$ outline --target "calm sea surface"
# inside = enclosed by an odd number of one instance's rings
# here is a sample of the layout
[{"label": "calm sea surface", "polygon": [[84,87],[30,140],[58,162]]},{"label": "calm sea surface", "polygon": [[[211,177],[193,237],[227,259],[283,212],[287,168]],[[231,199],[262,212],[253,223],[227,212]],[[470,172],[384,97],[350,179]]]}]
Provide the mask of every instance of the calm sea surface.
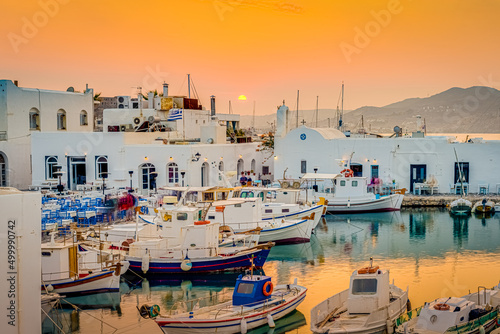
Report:
[{"label": "calm sea surface", "polygon": [[[292,315],[278,322],[274,332],[266,327],[251,333],[309,333],[310,309],[321,301],[334,294],[348,288],[350,275],[355,270],[368,264],[369,258],[373,257],[376,265],[390,269],[390,274],[396,285],[404,289],[408,286],[413,308],[439,297],[448,296],[461,296],[481,285],[491,287],[499,283],[500,277],[500,214],[486,219],[473,216],[459,219],[453,218],[445,210],[431,209],[413,209],[392,213],[345,215],[328,215],[320,224],[310,243],[274,247],[264,267],[265,274],[272,276],[274,283],[286,283],[298,278],[298,283],[309,289],[305,300]],[[178,301],[208,296],[215,293],[232,291],[237,274],[219,274],[215,275],[151,278],[141,281],[137,276],[127,276],[118,293],[111,293],[67,299],[70,303],[79,305],[77,312],[66,307],[51,313],[52,317],[66,333],[162,333],[156,324],[139,316],[136,306],[158,304],[163,311]],[[45,321],[42,333],[58,333],[57,328],[49,321]]]}]

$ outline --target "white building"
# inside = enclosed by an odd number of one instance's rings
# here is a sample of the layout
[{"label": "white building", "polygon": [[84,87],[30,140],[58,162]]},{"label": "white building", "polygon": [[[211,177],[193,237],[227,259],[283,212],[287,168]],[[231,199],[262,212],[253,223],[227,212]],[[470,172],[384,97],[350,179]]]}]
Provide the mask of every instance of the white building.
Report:
[{"label": "white building", "polygon": [[[305,173],[337,173],[349,166],[354,171],[354,175],[380,179],[386,184],[392,184],[394,179],[395,186],[412,191],[415,183],[423,183],[432,179],[436,180],[439,193],[455,193],[460,182],[459,175],[462,171],[464,185],[470,193],[498,193],[500,189],[500,173],[497,168],[500,164],[500,141],[484,141],[480,139],[474,139],[466,143],[459,143],[453,138],[427,136],[423,138],[423,133],[416,133],[415,137],[373,138],[348,138],[341,132],[332,128],[310,128],[303,126],[290,130],[290,125],[287,106],[281,106],[278,111],[277,133],[275,139],[275,175],[281,177],[286,169],[286,177],[298,178]],[[459,161],[457,165],[455,150]]]},{"label": "white building", "polygon": [[59,167],[63,173],[61,180],[65,187],[74,190],[81,188],[86,185],[104,181],[107,188],[125,188],[131,185],[144,193],[165,185],[208,186],[224,185],[218,172],[236,171],[238,177],[233,177],[231,181],[236,183],[241,172],[253,172],[252,177],[255,181],[263,174],[268,174],[272,169],[273,160],[258,149],[258,143],[252,142],[246,137],[240,138],[232,136],[228,139],[227,135],[239,127],[239,115],[216,114],[214,110],[203,110],[197,100],[182,97],[164,97],[150,98],[148,108],[128,108],[106,109],[103,113],[103,132],[79,133],[71,132],[31,133],[32,145],[31,150],[33,167],[31,184],[36,185],[58,182],[55,172]]},{"label": "white building", "polygon": [[91,89],[83,93],[65,92],[26,88],[21,88],[9,80],[0,80],[0,186],[10,186],[26,190],[31,183],[31,164],[30,158],[31,150],[31,141],[30,136],[35,133],[42,133],[51,132],[58,133],[93,132],[93,93]]},{"label": "white building", "polygon": [[41,333],[41,284],[40,277],[41,269],[40,234],[41,228],[40,224],[41,216],[41,193],[32,193],[21,192],[13,188],[0,188],[0,211],[2,215],[0,225],[0,242],[2,258],[0,262],[0,267],[3,277],[0,281],[0,306],[3,312],[0,327],[2,334]]}]

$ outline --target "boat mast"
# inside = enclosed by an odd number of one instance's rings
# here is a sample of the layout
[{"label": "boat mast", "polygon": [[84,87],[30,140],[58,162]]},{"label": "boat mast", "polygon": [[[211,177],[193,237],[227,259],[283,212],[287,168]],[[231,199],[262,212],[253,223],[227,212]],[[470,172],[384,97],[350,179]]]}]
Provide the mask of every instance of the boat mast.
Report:
[{"label": "boat mast", "polygon": [[344,92],[344,82],[342,82],[341,104],[341,111],[339,121],[339,130],[343,129],[342,128],[342,124],[343,110]]},{"label": "boat mast", "polygon": [[298,128],[298,126],[299,120],[298,122],[299,116],[299,111],[298,113],[299,105],[299,90],[297,90],[297,100],[296,115],[296,128]]},{"label": "boat mast", "polygon": [[190,74],[186,74],[188,75],[188,98],[191,98],[191,89],[190,78]]},{"label": "boat mast", "polygon": [[459,172],[459,176],[461,185],[461,196],[463,199],[464,195],[463,180],[462,171],[462,167],[459,162],[458,157],[456,150],[456,148],[454,148],[454,151],[458,167]]}]

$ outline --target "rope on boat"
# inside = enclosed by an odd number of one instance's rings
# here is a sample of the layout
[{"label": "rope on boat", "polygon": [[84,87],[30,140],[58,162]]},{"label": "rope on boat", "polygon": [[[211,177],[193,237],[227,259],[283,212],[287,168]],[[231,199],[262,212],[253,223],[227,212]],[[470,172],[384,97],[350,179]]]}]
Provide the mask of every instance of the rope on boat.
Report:
[{"label": "rope on boat", "polygon": [[94,316],[88,312],[71,303],[67,300],[63,298],[60,298],[63,300],[68,304],[74,308],[74,309],[85,313],[91,317],[101,322],[101,326],[103,324],[105,324],[115,330],[111,333],[114,333],[119,330],[118,329],[110,324]]}]

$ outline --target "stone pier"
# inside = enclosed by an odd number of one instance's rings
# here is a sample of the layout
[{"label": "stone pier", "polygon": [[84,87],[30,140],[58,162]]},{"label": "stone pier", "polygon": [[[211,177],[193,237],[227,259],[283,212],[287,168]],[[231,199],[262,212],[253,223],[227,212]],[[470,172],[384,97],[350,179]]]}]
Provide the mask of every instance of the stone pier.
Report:
[{"label": "stone pier", "polygon": [[[447,194],[421,195],[405,194],[402,205],[402,207],[445,207],[454,200],[460,197],[459,195]],[[491,200],[496,203],[500,203],[500,195],[493,194],[481,195],[475,194],[471,194],[464,197],[468,200],[474,205],[478,201],[480,201],[485,198]]]}]

